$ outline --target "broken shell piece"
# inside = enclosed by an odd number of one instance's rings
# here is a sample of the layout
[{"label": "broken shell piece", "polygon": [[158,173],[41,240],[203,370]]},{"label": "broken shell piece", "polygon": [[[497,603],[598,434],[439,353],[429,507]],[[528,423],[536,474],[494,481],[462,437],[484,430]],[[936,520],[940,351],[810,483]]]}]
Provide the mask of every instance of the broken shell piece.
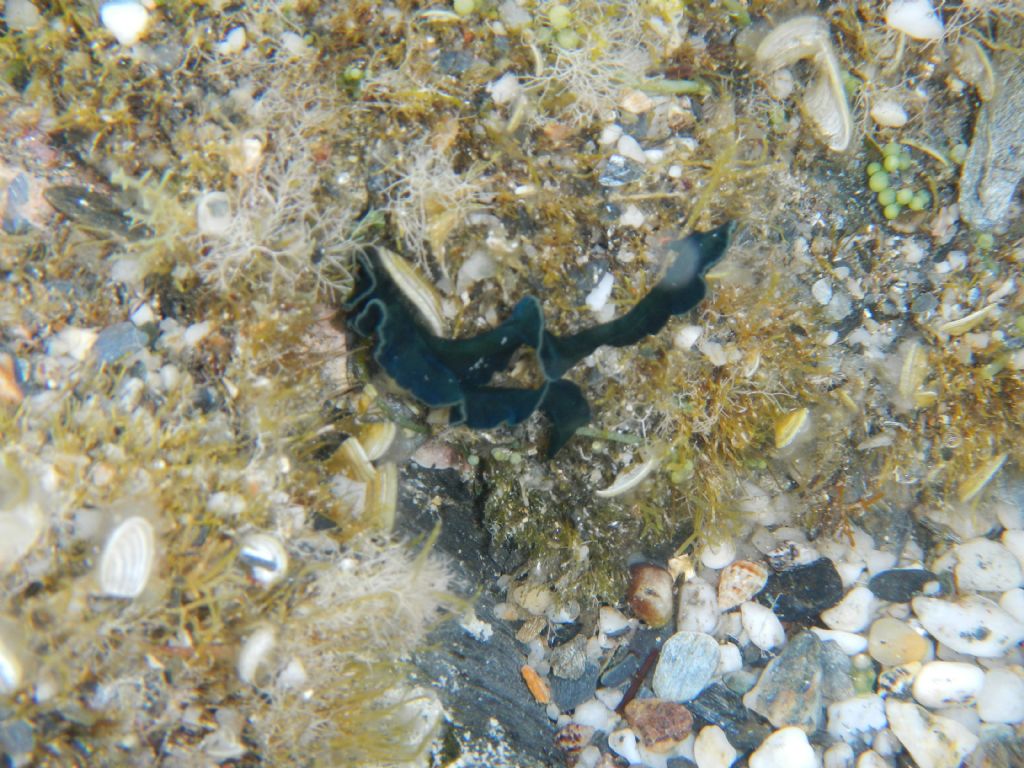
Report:
[{"label": "broken shell piece", "polygon": [[603,498],[612,498],[627,493],[635,488],[659,466],[664,456],[664,452],[658,452],[655,456],[639,464],[633,466],[619,473],[609,486],[595,492],[596,496]]},{"label": "broken shell piece", "polygon": [[673,594],[673,580],[671,574],[665,569],[652,564],[639,564],[631,567],[631,575],[628,593],[628,602],[634,614],[652,628],[656,629],[665,626],[672,617],[674,605]]},{"label": "broken shell piece", "polygon": [[367,519],[376,524],[379,530],[390,533],[394,525],[397,502],[398,476],[397,466],[391,461],[381,465],[367,485],[366,502]]},{"label": "broken shell piece", "polygon": [[802,111],[828,147],[837,152],[845,151],[849,147],[853,131],[853,123],[842,82],[839,64],[834,52],[826,23],[818,17],[807,15],[794,18],[778,26],[763,39],[755,52],[755,61],[766,75],[803,59],[812,58],[817,73],[812,83],[804,93]]},{"label": "broken shell piece", "polygon": [[119,598],[134,598],[141,594],[147,584],[155,558],[155,537],[153,528],[149,521],[139,516],[133,516],[123,521],[111,534],[104,548],[99,565],[99,586],[102,594]]},{"label": "broken shell piece", "polygon": [[392,445],[397,435],[398,430],[396,425],[392,422],[376,422],[365,425],[360,431],[359,441],[363,448],[367,457],[371,461],[375,461],[384,455]]},{"label": "broken shell piece", "polygon": [[239,559],[249,567],[253,578],[264,586],[271,586],[280,580],[286,573],[288,566],[288,556],[283,544],[276,538],[266,533],[254,533],[246,536],[242,543],[239,553]]},{"label": "broken shell piece", "polygon": [[413,266],[396,254],[385,248],[380,247],[376,249],[382,264],[395,284],[418,311],[433,334],[437,336],[444,336],[446,331],[440,297],[432,284],[426,281]]},{"label": "broken shell piece", "polygon": [[255,685],[257,674],[260,668],[268,663],[271,653],[276,645],[276,636],[274,630],[269,627],[260,627],[249,636],[243,643],[239,652],[237,667],[238,676],[243,682]]},{"label": "broken shell piece", "polygon": [[1003,453],[990,458],[982,464],[959,485],[958,492],[959,500],[965,503],[971,501],[979,494],[1006,462],[1009,454]]},{"label": "broken shell piece", "polygon": [[328,470],[335,473],[340,473],[353,480],[362,483],[369,483],[376,475],[377,471],[371,462],[359,440],[355,438],[349,438],[338,447],[327,463]]},{"label": "broken shell piece", "polygon": [[778,450],[790,446],[807,427],[809,423],[810,410],[805,407],[788,412],[777,419],[775,425],[775,445]]},{"label": "broken shell piece", "polygon": [[0,352],[0,402],[5,402],[17,405],[25,398],[19,382],[13,356],[5,352]]}]

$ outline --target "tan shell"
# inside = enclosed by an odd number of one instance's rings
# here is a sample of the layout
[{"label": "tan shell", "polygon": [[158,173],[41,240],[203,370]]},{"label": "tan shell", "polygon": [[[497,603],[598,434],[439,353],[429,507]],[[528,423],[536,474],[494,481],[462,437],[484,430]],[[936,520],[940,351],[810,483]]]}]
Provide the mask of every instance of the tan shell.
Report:
[{"label": "tan shell", "polygon": [[367,485],[366,506],[367,519],[374,522],[378,529],[385,532],[390,532],[394,525],[397,504],[398,482],[398,473],[397,466],[392,462],[386,462],[379,467]]},{"label": "tan shell", "polygon": [[412,265],[388,249],[377,247],[381,262],[394,282],[423,317],[432,333],[437,336],[444,336],[446,332],[440,297],[433,285],[426,281]]},{"label": "tan shell", "polygon": [[719,609],[723,612],[735,607],[750,599],[764,587],[768,577],[768,570],[766,566],[760,563],[747,560],[742,560],[732,563],[721,571],[718,587],[718,595]]},{"label": "tan shell", "polygon": [[366,425],[360,430],[359,441],[363,448],[367,457],[371,461],[375,461],[385,455],[397,436],[398,428],[393,422],[375,422]]},{"label": "tan shell", "polygon": [[376,475],[376,469],[371,462],[359,440],[355,438],[349,438],[338,447],[327,463],[327,467],[331,472],[340,473],[353,480],[363,483],[369,483]]},{"label": "tan shell", "polygon": [[974,499],[1000,470],[1008,458],[1008,453],[1001,453],[984,462],[971,473],[958,487],[958,496],[960,501],[965,503]]},{"label": "tan shell", "polygon": [[777,419],[775,425],[775,445],[778,450],[790,446],[801,432],[807,425],[810,414],[808,408],[804,407],[785,413]]}]

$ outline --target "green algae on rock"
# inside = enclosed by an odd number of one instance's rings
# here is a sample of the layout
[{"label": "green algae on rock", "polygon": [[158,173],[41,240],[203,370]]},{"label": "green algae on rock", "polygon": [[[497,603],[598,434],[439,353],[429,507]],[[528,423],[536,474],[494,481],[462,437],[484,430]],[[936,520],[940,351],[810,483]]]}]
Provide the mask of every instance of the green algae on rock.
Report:
[{"label": "green algae on rock", "polygon": [[[434,335],[389,273],[377,248],[369,247],[363,251],[354,292],[342,306],[351,318],[351,328],[362,337],[376,336],[373,358],[397,383],[431,407],[451,407],[450,423],[482,429],[521,424],[539,409],[553,424],[547,455],[552,457],[590,417],[590,408],[578,385],[561,378],[570,368],[601,346],[627,347],[660,330],[671,316],[683,314],[696,307],[707,293],[703,276],[726,252],[736,225],[731,221],[709,232],[697,233],[669,244],[675,258],[662,279],[626,315],[563,337],[548,332],[538,298],[528,295],[517,303],[510,316],[497,327],[465,339],[447,339]],[[538,388],[488,386],[494,374],[507,368],[515,352],[523,345],[534,349],[545,380]]]}]

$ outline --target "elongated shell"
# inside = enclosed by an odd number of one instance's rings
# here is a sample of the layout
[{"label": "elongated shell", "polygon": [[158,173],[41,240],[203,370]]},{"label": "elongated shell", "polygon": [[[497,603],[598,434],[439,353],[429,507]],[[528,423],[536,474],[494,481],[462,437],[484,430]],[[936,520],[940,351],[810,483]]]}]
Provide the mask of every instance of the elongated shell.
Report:
[{"label": "elongated shell", "polygon": [[805,15],[793,18],[775,28],[764,37],[755,52],[755,62],[767,73],[791,65],[802,59],[814,57],[830,45],[828,28],[824,20],[816,16]]},{"label": "elongated shell", "polygon": [[394,282],[414,307],[420,312],[432,333],[437,336],[445,336],[445,326],[440,298],[434,286],[425,280],[412,265],[386,248],[377,247],[381,262]]},{"label": "elongated shell", "polygon": [[999,471],[1005,463],[1008,457],[1007,453],[1001,453],[985,461],[958,486],[958,496],[960,501],[965,503],[974,499],[985,487]]},{"label": "elongated shell", "polygon": [[376,422],[365,425],[360,431],[359,440],[369,461],[374,461],[382,457],[392,445],[397,435],[398,430],[396,425],[392,422]]},{"label": "elongated shell", "polygon": [[276,633],[272,627],[264,626],[255,630],[243,643],[240,649],[237,664],[237,672],[240,679],[245,683],[256,684],[258,671],[269,663],[273,651],[277,643]]},{"label": "elongated shell", "polygon": [[127,519],[114,529],[107,541],[100,560],[98,581],[101,593],[110,597],[127,598],[137,597],[145,588],[150,576],[155,558],[155,537],[152,525],[144,518],[136,516]]},{"label": "elongated shell", "polygon": [[664,455],[657,455],[641,463],[634,465],[619,473],[608,487],[595,491],[595,495],[602,498],[612,498],[626,493],[637,487],[641,483],[660,465]]},{"label": "elongated shell", "polygon": [[807,427],[810,414],[808,409],[804,407],[783,414],[775,422],[775,445],[777,449],[783,449],[792,444],[797,437]]},{"label": "elongated shell", "polygon": [[390,532],[394,524],[397,505],[398,481],[398,473],[397,466],[392,462],[386,462],[379,467],[374,476],[367,485],[366,502],[367,519],[375,523],[381,531]]}]

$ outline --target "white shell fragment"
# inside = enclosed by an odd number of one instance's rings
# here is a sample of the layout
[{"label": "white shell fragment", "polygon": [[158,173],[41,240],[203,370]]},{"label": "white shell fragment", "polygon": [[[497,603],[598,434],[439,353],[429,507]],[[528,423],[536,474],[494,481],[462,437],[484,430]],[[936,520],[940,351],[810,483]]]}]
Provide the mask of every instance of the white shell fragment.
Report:
[{"label": "white shell fragment", "polygon": [[278,582],[286,573],[288,566],[288,555],[283,545],[277,538],[265,533],[254,533],[246,536],[242,543],[239,553],[239,559],[249,567],[253,578],[264,586],[270,586]]},{"label": "white shell fragment", "polygon": [[842,152],[849,147],[853,131],[853,123],[842,82],[839,64],[831,43],[827,23],[817,16],[806,15],[793,18],[772,30],[762,41],[755,52],[755,61],[766,75],[805,59],[812,59],[816,70],[814,81],[806,88],[803,99],[803,112],[826,145],[833,151]]},{"label": "white shell fragment", "polygon": [[155,537],[153,527],[147,519],[136,515],[123,521],[111,534],[107,541],[100,560],[98,580],[101,593],[110,597],[125,598],[134,598],[141,594],[148,582],[155,558]]},{"label": "white shell fragment", "polygon": [[654,457],[620,472],[608,487],[595,491],[595,495],[601,498],[611,498],[622,495],[634,489],[654,471],[660,464],[664,456],[663,452],[659,452]]},{"label": "white shell fragment", "polygon": [[100,18],[103,25],[117,40],[122,45],[129,46],[139,41],[144,35],[149,25],[151,15],[144,5],[134,0],[111,0],[100,7]]},{"label": "white shell fragment", "polygon": [[242,644],[237,663],[237,670],[239,678],[246,683],[255,684],[257,672],[269,659],[270,655],[276,644],[276,636],[274,630],[269,627],[260,627],[249,636]]},{"label": "white shell fragment", "polygon": [[891,28],[917,40],[934,41],[942,38],[944,31],[944,24],[929,0],[894,0],[889,6],[885,15],[886,24]]}]

